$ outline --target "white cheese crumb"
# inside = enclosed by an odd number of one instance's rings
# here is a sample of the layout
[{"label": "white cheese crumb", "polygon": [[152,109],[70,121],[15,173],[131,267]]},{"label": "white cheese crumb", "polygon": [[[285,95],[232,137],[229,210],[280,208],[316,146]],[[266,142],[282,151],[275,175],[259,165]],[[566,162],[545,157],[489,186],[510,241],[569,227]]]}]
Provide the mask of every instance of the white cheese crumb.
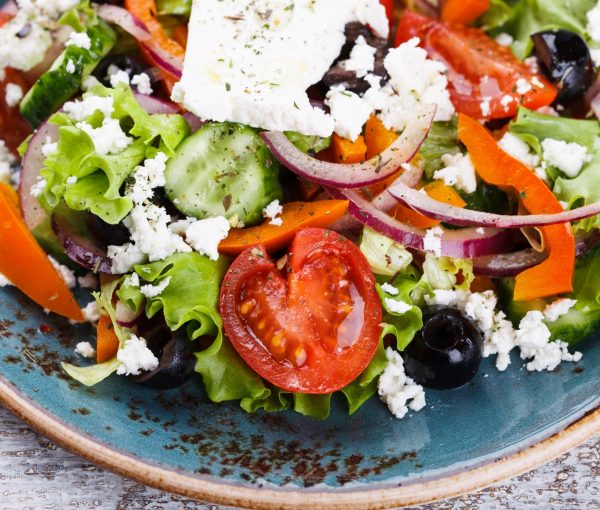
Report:
[{"label": "white cheese crumb", "polygon": [[516,82],[515,87],[516,85],[516,92],[519,94],[523,95],[527,93],[532,90],[532,85],[524,78],[519,78]]},{"label": "white cheese crumb", "polygon": [[279,226],[283,225],[283,220],[278,217],[283,211],[283,207],[280,204],[279,200],[273,200],[262,210],[262,214],[264,218],[270,219],[269,224]]},{"label": "white cheese crumb", "polygon": [[441,227],[437,226],[427,230],[424,239],[424,250],[433,253],[437,256],[441,256],[441,246],[442,244],[441,239],[444,231]]},{"label": "white cheese crumb", "polygon": [[376,49],[368,44],[362,35],[357,38],[348,60],[340,62],[341,67],[349,71],[354,71],[358,78],[362,78],[374,70],[375,57]]},{"label": "white cheese crumb", "polygon": [[389,311],[395,313],[399,314],[403,314],[407,312],[412,309],[412,305],[409,304],[403,301],[400,301],[389,298],[384,298],[385,305]]},{"label": "white cheese crumb", "polygon": [[5,98],[6,104],[10,107],[14,107],[18,105],[23,97],[24,93],[22,88],[18,84],[12,83],[7,83],[5,89]]},{"label": "white cheese crumb", "polygon": [[100,83],[98,79],[94,76],[93,75],[89,75],[83,79],[82,85],[81,87],[82,91],[86,92],[87,91]]},{"label": "white cheese crumb", "polygon": [[96,351],[89,342],[79,342],[76,346],[74,353],[85,358],[94,358]]},{"label": "white cheese crumb", "polygon": [[490,99],[484,98],[480,104],[480,106],[481,114],[483,118],[487,118],[491,113],[491,108]]},{"label": "white cheese crumb", "polygon": [[141,73],[133,76],[131,80],[131,84],[137,87],[138,93],[147,95],[151,95],[153,92],[149,75],[145,73]]},{"label": "white cheese crumb", "polygon": [[143,371],[151,371],[158,367],[159,361],[148,348],[145,339],[132,334],[130,338],[126,340],[123,348],[119,349],[117,353],[117,358],[121,363],[117,369],[117,374],[122,375],[138,375]]},{"label": "white cheese crumb", "polygon": [[98,277],[92,273],[88,273],[85,275],[77,278],[78,283],[81,288],[97,289],[99,285]]},{"label": "white cheese crumb", "polygon": [[479,227],[475,229],[476,233],[480,235],[484,235],[485,233],[485,229],[483,227]]},{"label": "white cheese crumb", "polygon": [[76,67],[72,59],[67,60],[66,71],[71,74],[75,73],[76,69]]},{"label": "white cheese crumb", "polygon": [[145,160],[143,165],[136,167],[133,173],[134,183],[127,191],[127,196],[130,197],[135,204],[142,204],[152,197],[154,193],[154,189],[165,185],[165,175],[164,175],[167,157],[163,152],[158,152],[154,158]]},{"label": "white cheese crumb", "polygon": [[69,288],[73,288],[77,285],[77,280],[75,275],[73,271],[66,266],[61,264],[57,261],[51,256],[47,256],[54,267],[59,273]]},{"label": "white cheese crumb", "polygon": [[36,198],[40,196],[41,196],[45,189],[47,184],[47,181],[40,176],[38,176],[36,181],[32,186],[30,190],[30,192],[31,196],[36,197]]},{"label": "white cheese crumb", "polygon": [[506,47],[510,46],[514,41],[514,39],[510,34],[502,32],[497,37],[496,35],[495,41],[500,45]]},{"label": "white cheese crumb", "polygon": [[117,68],[117,71],[111,74],[110,75],[110,83],[113,88],[117,86],[119,83],[123,83],[129,85],[130,81],[129,74],[125,71]]},{"label": "white cheese crumb", "polygon": [[326,96],[325,103],[330,108],[330,114],[334,120],[335,126],[335,131],[338,135],[354,142],[362,132],[362,128],[372,114],[372,109],[366,101],[353,92],[345,90],[343,86],[331,87]]},{"label": "white cheese crumb", "polygon": [[409,410],[418,411],[424,408],[426,404],[423,387],[417,384],[409,377],[405,374],[403,360],[400,354],[388,346],[386,350],[386,355],[388,362],[378,381],[378,393],[382,401],[387,405],[389,409],[396,418],[401,419],[407,414]]},{"label": "white cheese crumb", "polygon": [[508,111],[509,109],[510,104],[515,101],[515,100],[514,96],[506,94],[502,97],[500,101],[500,105],[505,109],[503,110]]},{"label": "white cheese crumb", "polygon": [[65,42],[65,46],[70,46],[72,45],[81,48],[89,50],[91,47],[91,40],[87,33],[83,32],[72,32],[69,37],[67,41]]},{"label": "white cheese crumb", "polygon": [[218,250],[218,246],[221,241],[226,238],[231,227],[229,221],[225,218],[221,216],[218,217],[195,221],[186,230],[186,240],[194,250],[203,255],[207,256],[212,260],[217,260],[219,256]]},{"label": "white cheese crumb", "polygon": [[82,313],[85,320],[91,323],[96,323],[99,319],[101,314],[100,309],[97,302],[94,300],[89,303],[82,309]]},{"label": "white cheese crumb", "polygon": [[110,117],[114,110],[113,101],[113,97],[102,97],[93,95],[89,95],[81,100],[68,102],[63,105],[63,111],[70,118],[75,121],[84,121],[94,114],[97,111],[101,112],[105,118]]},{"label": "white cheese crumb", "polygon": [[453,186],[468,193],[472,193],[476,191],[477,183],[475,170],[469,156],[458,153],[454,155],[449,154],[445,154],[440,158],[446,167],[437,171],[433,174],[434,179],[443,180],[446,185]]},{"label": "white cheese crumb", "polygon": [[12,286],[12,284],[1,272],[0,275],[0,288],[9,287],[7,286]]},{"label": "white cheese crumb", "polygon": [[58,143],[56,142],[52,142],[52,140],[50,136],[46,136],[45,142],[42,146],[41,151],[43,156],[46,157],[56,152],[58,147]]},{"label": "white cheese crumb", "polygon": [[577,302],[576,300],[565,298],[559,298],[546,306],[543,312],[545,319],[549,322],[554,322],[560,318],[568,313],[569,311]]},{"label": "white cheese crumb", "polygon": [[539,156],[532,151],[530,149],[529,145],[520,138],[508,132],[500,139],[499,144],[502,149],[511,156],[533,170],[536,175],[545,182],[547,182],[546,166],[545,162],[542,162]]},{"label": "white cheese crumb", "polygon": [[600,67],[600,49],[590,49],[590,54],[596,68]]},{"label": "white cheese crumb", "polygon": [[381,289],[386,293],[390,295],[395,296],[399,294],[399,290],[397,288],[386,282],[387,283],[385,283],[381,285]]},{"label": "white cheese crumb", "polygon": [[600,2],[597,2],[595,6],[591,10],[587,12],[586,16],[587,20],[587,31],[591,39],[596,42],[600,42]]},{"label": "white cheese crumb", "polygon": [[160,295],[168,286],[171,280],[171,275],[163,280],[160,284],[154,285],[148,284],[140,287],[140,291],[146,298],[151,299],[156,297]]},{"label": "white cheese crumb", "polygon": [[543,156],[547,163],[555,167],[569,177],[574,178],[579,174],[584,164],[590,161],[591,157],[587,152],[587,148],[574,142],[568,143],[564,141],[548,138],[542,141]]},{"label": "white cheese crumb", "polygon": [[86,122],[78,122],[75,126],[88,134],[94,144],[95,150],[102,155],[119,154],[130,145],[134,141],[122,129],[118,120],[110,117],[104,119],[101,127],[95,128]]},{"label": "white cheese crumb", "polygon": [[69,176],[65,181],[67,185],[71,186],[77,183],[78,179],[76,176]]}]

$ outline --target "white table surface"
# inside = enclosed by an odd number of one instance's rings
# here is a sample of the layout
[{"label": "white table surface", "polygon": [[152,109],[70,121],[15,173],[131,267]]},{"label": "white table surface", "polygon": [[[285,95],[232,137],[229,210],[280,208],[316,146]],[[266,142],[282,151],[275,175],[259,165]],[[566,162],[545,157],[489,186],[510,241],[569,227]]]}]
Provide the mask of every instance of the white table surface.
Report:
[{"label": "white table surface", "polygon": [[[0,408],[0,510],[57,510],[80,509],[119,510],[133,509],[156,510],[174,509],[191,510],[226,510],[215,505],[199,503],[150,488],[101,469],[55,445],[29,428],[4,409]],[[478,493],[420,507],[419,510],[489,510],[504,509],[559,510],[600,509],[600,435],[563,456],[529,473]]]}]

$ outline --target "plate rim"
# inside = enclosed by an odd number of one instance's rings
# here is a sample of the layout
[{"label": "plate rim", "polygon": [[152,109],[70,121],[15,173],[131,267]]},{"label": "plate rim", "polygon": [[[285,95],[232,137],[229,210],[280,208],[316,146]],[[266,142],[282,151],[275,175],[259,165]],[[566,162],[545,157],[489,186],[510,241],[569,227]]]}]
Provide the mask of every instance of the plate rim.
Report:
[{"label": "plate rim", "polygon": [[516,452],[501,458],[491,458],[482,465],[462,471],[422,482],[418,481],[392,488],[327,491],[307,491],[284,488],[280,489],[252,488],[235,483],[219,483],[140,459],[115,447],[110,446],[65,422],[22,393],[16,386],[0,375],[0,404],[34,429],[69,451],[99,466],[117,474],[157,489],[202,501],[225,505],[263,510],[284,509],[301,509],[356,510],[394,508],[428,503],[476,491],[526,472],[563,454],[600,432],[600,405],[594,406],[583,415],[543,440],[524,446]]}]

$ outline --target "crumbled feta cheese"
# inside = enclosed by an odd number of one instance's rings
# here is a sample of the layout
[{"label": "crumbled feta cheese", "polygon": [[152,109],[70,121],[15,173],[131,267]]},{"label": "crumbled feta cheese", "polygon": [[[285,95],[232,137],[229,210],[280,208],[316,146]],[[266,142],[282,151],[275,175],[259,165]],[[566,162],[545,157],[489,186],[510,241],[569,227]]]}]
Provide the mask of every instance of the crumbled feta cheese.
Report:
[{"label": "crumbled feta cheese", "polygon": [[380,377],[378,383],[378,393],[382,401],[387,405],[389,409],[396,418],[401,419],[407,414],[409,410],[418,411],[424,408],[426,404],[423,387],[417,384],[409,377],[405,373],[403,360],[400,354],[390,347],[386,348],[386,356],[388,361],[383,372]]},{"label": "crumbled feta cheese", "polygon": [[109,118],[112,114],[114,110],[113,101],[113,97],[103,97],[92,95],[88,95],[81,100],[66,102],[63,106],[63,110],[66,115],[74,121],[85,121],[97,111],[101,112],[105,118]]},{"label": "crumbled feta cheese", "polygon": [[69,37],[65,43],[67,47],[72,45],[81,48],[89,50],[91,47],[91,40],[87,33],[83,32],[72,32]]},{"label": "crumbled feta cheese", "polygon": [[141,94],[150,95],[153,93],[153,89],[151,83],[149,75],[145,73],[141,73],[133,76],[131,80],[131,85],[136,86],[137,88],[137,92]]},{"label": "crumbled feta cheese", "polygon": [[0,181],[7,184],[11,184],[11,169],[12,165],[16,162],[16,159],[8,149],[6,146],[5,141],[0,139]]},{"label": "crumbled feta cheese", "polygon": [[441,256],[441,239],[444,232],[442,228],[437,226],[427,230],[423,241],[424,245],[423,247],[425,251],[431,252],[438,256]]},{"label": "crumbled feta cheese", "polygon": [[343,86],[334,87],[326,94],[325,104],[329,107],[331,116],[334,120],[335,125],[334,129],[337,134],[342,137],[350,140],[355,141],[362,132],[362,128],[372,113],[372,109],[366,101],[353,92],[347,91]]},{"label": "crumbled feta cheese", "polygon": [[545,319],[549,322],[554,322],[560,318],[568,313],[571,308],[575,305],[577,301],[572,299],[564,298],[559,298],[546,306],[543,312]]},{"label": "crumbled feta cheese", "polygon": [[487,118],[491,113],[491,108],[490,99],[485,98],[480,104],[480,107],[482,118]]},{"label": "crumbled feta cheese", "polygon": [[383,6],[376,0],[347,0],[340,2],[325,0],[290,3],[267,0],[204,0],[193,4],[189,27],[188,47],[203,48],[201,52],[186,52],[182,79],[174,88],[172,98],[203,119],[219,121],[233,121],[270,130],[295,131],[309,135],[330,136],[334,128],[333,119],[323,111],[311,106],[306,91],[311,85],[319,82],[338,56],[346,40],[344,29],[347,23],[357,21],[369,25],[380,37],[388,37],[389,25]]},{"label": "crumbled feta cheese", "polygon": [[100,318],[101,312],[98,303],[94,300],[87,304],[82,310],[83,315],[85,320],[91,323],[96,323]]},{"label": "crumbled feta cheese", "polygon": [[66,266],[61,264],[51,256],[47,256],[54,267],[59,273],[65,282],[65,283],[69,288],[73,288],[77,285],[77,280],[75,275],[73,271]]},{"label": "crumbled feta cheese", "polygon": [[71,74],[75,73],[76,69],[76,67],[72,59],[67,60],[66,71]]},{"label": "crumbled feta cheese", "polygon": [[95,149],[100,155],[118,154],[128,147],[134,141],[122,129],[118,120],[111,118],[105,118],[101,126],[96,129],[86,122],[77,122],[76,127],[87,133],[94,144]]},{"label": "crumbled feta cheese", "polygon": [[46,53],[52,44],[51,33],[37,19],[33,18],[21,8],[14,17],[0,28],[0,75],[3,80],[6,68],[11,68],[23,71],[29,71],[42,62]]},{"label": "crumbled feta cheese", "polygon": [[427,304],[432,305],[453,306],[463,310],[468,298],[468,293],[464,291],[447,289],[435,289],[432,296],[424,296]]},{"label": "crumbled feta cheese", "polygon": [[244,228],[245,225],[243,221],[240,220],[238,215],[236,214],[235,214],[229,218],[229,222],[232,228]]},{"label": "crumbled feta cheese", "polygon": [[507,94],[501,98],[500,103],[502,107],[503,107],[505,111],[508,111],[509,109],[510,104],[515,101],[515,97]]},{"label": "crumbled feta cheese", "polygon": [[375,57],[376,49],[368,44],[362,35],[357,38],[348,60],[342,61],[340,64],[341,67],[349,71],[354,71],[357,77],[361,78],[374,70]]},{"label": "crumbled feta cheese", "polygon": [[568,177],[573,178],[579,174],[584,164],[590,161],[591,157],[587,152],[587,148],[574,142],[568,143],[564,141],[548,138],[542,141],[543,156],[547,163],[555,167],[562,172]]},{"label": "crumbled feta cheese", "polygon": [[108,247],[107,252],[108,258],[112,261],[112,265],[111,269],[113,274],[123,274],[131,270],[134,265],[143,263],[146,259],[146,254],[140,249],[131,243],[124,244],[126,245],[118,246],[112,245]]},{"label": "crumbled feta cheese", "polygon": [[136,204],[142,204],[153,196],[155,188],[161,187],[165,185],[165,165],[168,158],[163,152],[158,152],[154,158],[145,160],[143,165],[136,167],[133,173],[134,183],[127,191],[127,196]]},{"label": "crumbled feta cheese", "polygon": [[412,309],[412,305],[409,304],[403,301],[400,301],[389,298],[384,298],[384,302],[387,308],[390,312],[399,314],[403,314],[407,312]]},{"label": "crumbled feta cheese", "polygon": [[479,227],[475,229],[476,233],[480,235],[484,235],[485,233],[485,229],[483,227]]},{"label": "crumbled feta cheese", "polygon": [[600,49],[590,49],[591,58],[592,58],[594,65],[596,68],[600,67]]},{"label": "crumbled feta cheese", "polygon": [[8,286],[12,286],[12,284],[1,272],[0,275],[0,288],[3,288]]},{"label": "crumbled feta cheese", "polygon": [[221,241],[226,238],[231,227],[228,220],[222,216],[194,221],[186,230],[186,240],[194,250],[203,255],[207,256],[212,260],[217,260],[219,256],[218,250],[218,246]]},{"label": "crumbled feta cheese", "polygon": [[533,76],[531,80],[531,84],[536,87],[540,88],[544,88],[544,84],[537,76]]},{"label": "crumbled feta cheese", "polygon": [[138,274],[134,272],[130,275],[126,277],[125,282],[126,285],[133,287],[140,287],[140,279]]},{"label": "crumbled feta cheese", "polygon": [[386,282],[387,283],[385,283],[381,285],[381,289],[386,293],[390,295],[395,296],[399,294],[399,290],[397,288]]},{"label": "crumbled feta cheese", "polygon": [[546,168],[545,163],[541,161],[539,156],[530,150],[530,148],[528,144],[518,137],[509,132],[508,132],[499,140],[499,145],[505,152],[533,170],[537,176],[546,182],[547,180]]},{"label": "crumbled feta cheese", "polygon": [[121,363],[117,369],[117,374],[122,375],[138,375],[143,371],[151,371],[158,367],[159,361],[148,348],[145,339],[132,334],[130,338],[126,340],[124,346],[117,351],[117,358]]},{"label": "crumbled feta cheese", "polygon": [[94,358],[96,351],[89,342],[79,342],[76,346],[74,353],[85,358]]},{"label": "crumbled feta cheese", "polygon": [[[125,71],[117,68],[117,71],[110,75],[110,83],[113,88],[117,86],[119,83],[123,83],[129,85],[130,81],[129,74]],[[115,67],[117,66],[112,66]]]},{"label": "crumbled feta cheese", "polygon": [[6,104],[10,107],[14,107],[18,105],[23,97],[23,89],[18,84],[12,83],[7,83],[5,89],[5,100]]},{"label": "crumbled feta cheese", "polygon": [[537,57],[534,55],[524,59],[524,64],[530,69],[532,73],[536,73],[536,75],[539,71],[539,63]]},{"label": "crumbled feta cheese", "polygon": [[587,12],[586,16],[587,20],[587,31],[591,39],[596,42],[600,42],[600,2],[597,2],[595,6],[591,10]]},{"label": "crumbled feta cheese", "polygon": [[92,273],[88,273],[85,275],[77,278],[78,285],[82,288],[97,289],[99,285],[98,277]]},{"label": "crumbled feta cheese", "polygon": [[532,90],[532,86],[530,82],[529,82],[524,78],[519,78],[516,82],[516,89],[515,89],[517,93],[523,95],[527,93]]},{"label": "crumbled feta cheese", "polygon": [[56,142],[52,142],[52,140],[50,136],[46,136],[45,142],[42,146],[41,151],[43,156],[46,157],[56,152],[58,147],[58,143]]},{"label": "crumbled feta cheese", "polygon": [[279,200],[273,200],[262,210],[262,214],[264,218],[270,219],[269,224],[279,226],[283,225],[283,220],[279,216],[283,211],[283,207],[280,205]]},{"label": "crumbled feta cheese", "polygon": [[443,180],[446,185],[454,186],[468,193],[473,193],[477,186],[476,173],[469,156],[459,153],[454,155],[448,154],[444,154],[441,159],[445,167],[437,171],[433,174],[434,179]]},{"label": "crumbled feta cheese", "polygon": [[47,181],[40,176],[38,176],[36,181],[32,186],[30,190],[30,192],[31,196],[36,197],[36,198],[42,195],[47,185]]},{"label": "crumbled feta cheese", "polygon": [[441,62],[429,59],[426,50],[418,47],[419,39],[414,38],[390,50],[384,61],[385,68],[390,76],[390,82],[381,90],[389,96],[384,101],[379,116],[386,128],[402,131],[412,119],[415,106],[419,104],[436,104],[437,108],[434,120],[450,120],[455,112],[447,88],[446,67]]},{"label": "crumbled feta cheese", "polygon": [[81,87],[82,91],[86,92],[87,91],[100,83],[98,79],[94,76],[93,75],[89,75],[83,79],[82,85]]},{"label": "crumbled feta cheese", "polygon": [[503,32],[496,36],[495,41],[500,45],[506,47],[510,46],[514,41],[513,37],[509,34]]},{"label": "crumbled feta cheese", "polygon": [[160,295],[168,286],[171,280],[171,276],[169,276],[163,280],[163,281],[156,285],[148,284],[140,287],[140,291],[146,298],[151,299],[156,297]]},{"label": "crumbled feta cheese", "polygon": [[76,176],[69,176],[65,181],[67,185],[71,186],[77,183],[78,179]]}]

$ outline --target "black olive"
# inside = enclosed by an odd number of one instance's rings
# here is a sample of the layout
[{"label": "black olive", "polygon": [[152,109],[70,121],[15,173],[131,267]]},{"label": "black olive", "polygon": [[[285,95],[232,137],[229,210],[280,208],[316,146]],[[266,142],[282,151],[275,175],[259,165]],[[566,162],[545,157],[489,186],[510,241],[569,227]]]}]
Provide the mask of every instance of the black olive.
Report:
[{"label": "black olive", "polygon": [[570,106],[583,96],[586,90],[592,85],[595,75],[593,63],[588,46],[582,37],[576,33],[561,29],[559,30],[551,30],[535,33],[531,37],[535,46],[535,52],[540,64],[540,69],[547,78],[554,83],[558,91],[558,95],[555,103],[566,107]]},{"label": "black olive", "polygon": [[458,309],[446,306],[431,306],[423,311],[423,326],[403,353],[406,373],[418,383],[429,388],[442,389],[450,389],[459,387],[470,381],[476,373],[481,362],[483,345],[482,333],[474,323]]},{"label": "black olive", "polygon": [[124,225],[120,224],[114,225],[110,225],[97,216],[91,213],[86,215],[85,222],[87,227],[92,235],[101,243],[105,246],[114,245],[122,245],[126,243],[130,240],[130,234]]},{"label": "black olive", "polygon": [[142,60],[134,56],[128,55],[117,55],[104,58],[94,70],[92,74],[104,85],[111,88],[110,79],[108,75],[109,66],[113,65],[129,74],[129,78],[131,78],[135,75],[146,72],[148,67]]},{"label": "black olive", "polygon": [[168,389],[178,387],[184,384],[193,374],[196,360],[194,353],[200,350],[196,342],[191,342],[183,330],[172,333],[167,327],[163,316],[159,314],[153,318],[142,321],[138,327],[138,335],[146,340],[148,347],[159,360],[159,364],[156,369],[130,378],[135,382],[151,388],[162,389]]}]

